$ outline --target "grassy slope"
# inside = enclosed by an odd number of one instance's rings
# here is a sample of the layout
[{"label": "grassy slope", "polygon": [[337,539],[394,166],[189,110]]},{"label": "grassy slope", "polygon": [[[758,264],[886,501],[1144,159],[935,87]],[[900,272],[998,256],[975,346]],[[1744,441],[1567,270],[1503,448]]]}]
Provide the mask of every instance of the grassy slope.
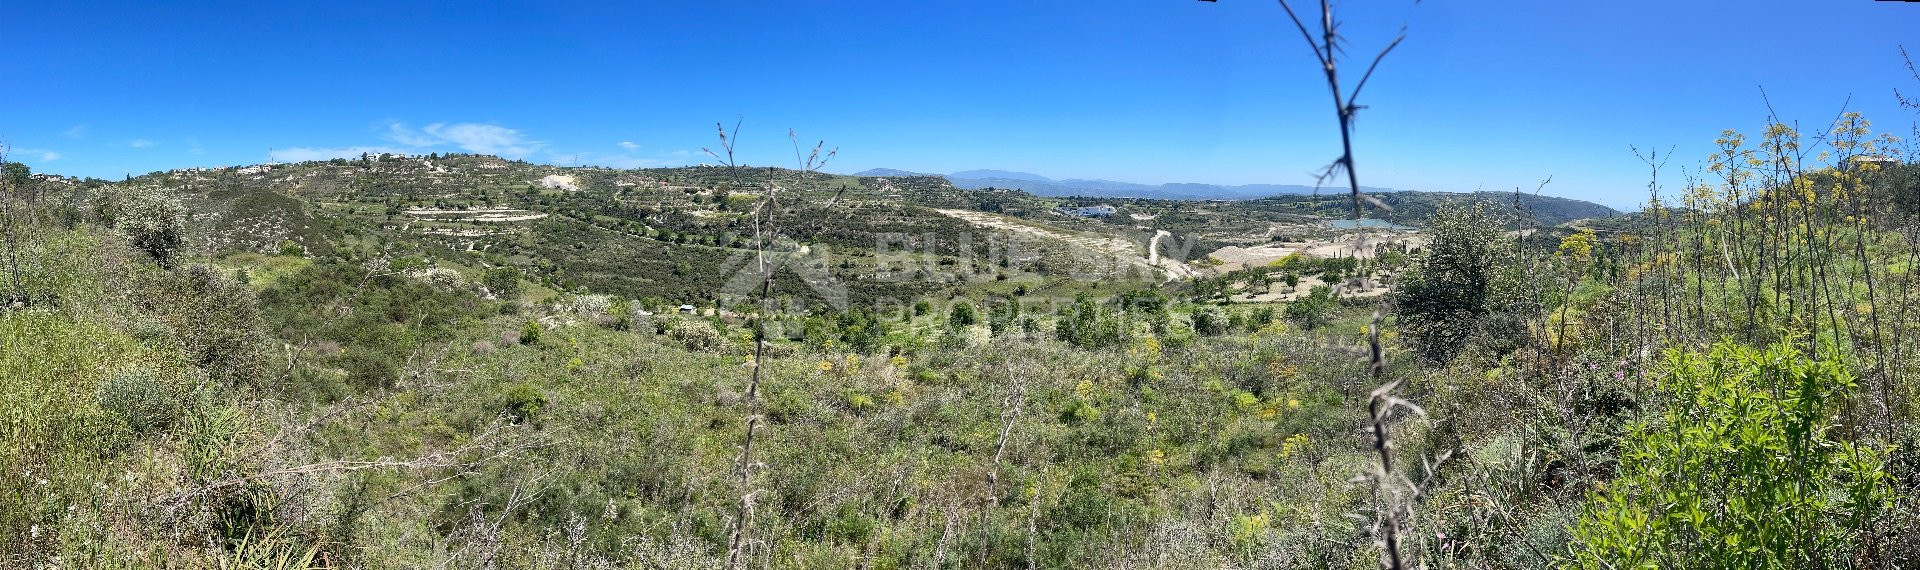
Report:
[{"label": "grassy slope", "polygon": [[[377,348],[316,325],[292,342],[291,377],[284,356],[268,356],[259,388],[213,383],[181,351],[183,332],[166,308],[133,303],[168,274],[132,254],[119,239],[84,227],[72,233],[50,232],[49,259],[86,260],[42,272],[68,302],[103,308],[0,313],[11,437],[3,460],[9,472],[47,473],[48,483],[8,478],[6,528],[30,539],[6,545],[8,552],[162,560],[231,560],[282,553],[392,567],[471,557],[473,521],[502,515],[501,560],[517,567],[570,547],[553,533],[584,520],[584,555],[632,563],[644,548],[716,554],[737,492],[728,476],[745,409],[742,331],[736,326],[718,351],[690,351],[672,336],[610,330],[562,310],[537,344],[513,343],[527,317],[469,315],[433,332],[402,333],[413,347],[388,387],[353,384],[355,353]],[[1234,559],[1263,535],[1233,536],[1234,524],[1273,525],[1290,517],[1331,516],[1353,499],[1336,493],[1277,512],[1268,504],[1218,498],[1222,486],[1248,496],[1305,493],[1304,480],[1333,486],[1365,460],[1360,448],[1337,443],[1354,417],[1340,402],[1360,387],[1266,380],[1265,370],[1287,368],[1302,376],[1358,377],[1359,363],[1291,333],[1204,340],[1188,348],[1087,352],[1050,341],[999,340],[982,346],[940,340],[940,326],[921,326],[933,342],[895,359],[794,345],[770,363],[755,528],[786,566],[839,567],[865,557],[886,568],[934,557],[954,515],[968,533],[947,539],[946,556],[992,566],[1024,566],[1027,524],[1037,532],[1036,554],[1050,565],[1101,558],[1208,567]],[[103,376],[134,369],[155,371],[176,418],[164,427],[134,434],[123,416],[100,408]],[[272,474],[311,465],[458,454],[486,436],[509,438],[511,453],[455,468],[409,467]],[[324,267],[295,257],[242,254],[221,259],[266,293],[301,286]],[[342,321],[334,302],[269,305],[269,321],[348,323],[414,284],[375,281]],[[260,477],[242,493],[199,504],[205,516],[152,519],[173,497],[235,476]],[[1027,384],[993,494],[985,485],[1013,376]],[[1316,443],[1290,461],[1275,457],[1291,433]]]}]

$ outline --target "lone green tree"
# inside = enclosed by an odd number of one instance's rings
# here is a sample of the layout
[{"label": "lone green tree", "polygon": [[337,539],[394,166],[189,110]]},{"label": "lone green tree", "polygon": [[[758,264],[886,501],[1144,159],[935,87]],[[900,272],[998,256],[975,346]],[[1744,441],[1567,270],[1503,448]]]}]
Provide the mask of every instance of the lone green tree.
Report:
[{"label": "lone green tree", "polygon": [[951,328],[961,328],[976,325],[979,321],[979,316],[977,310],[969,303],[962,301],[954,305],[950,311],[948,323]]},{"label": "lone green tree", "polygon": [[1308,331],[1313,331],[1325,326],[1331,322],[1333,310],[1338,306],[1330,288],[1326,286],[1315,286],[1310,293],[1291,302],[1285,308],[1286,317]]},{"label": "lone green tree", "polygon": [[518,296],[520,289],[520,272],[510,267],[498,267],[487,270],[483,275],[482,283],[489,292],[504,300],[511,300]]},{"label": "lone green tree", "polygon": [[134,190],[121,197],[115,221],[118,228],[129,237],[134,246],[147,253],[162,266],[170,268],[184,243],[185,223],[185,210],[177,201],[157,190]]},{"label": "lone green tree", "polygon": [[1514,250],[1500,220],[1483,206],[1442,206],[1425,228],[1431,240],[1424,255],[1420,256],[1411,271],[1402,277],[1394,298],[1401,326],[1412,348],[1422,357],[1433,362],[1450,362],[1478,338],[1492,336],[1509,343],[1527,335],[1519,287],[1522,281],[1513,261]]}]

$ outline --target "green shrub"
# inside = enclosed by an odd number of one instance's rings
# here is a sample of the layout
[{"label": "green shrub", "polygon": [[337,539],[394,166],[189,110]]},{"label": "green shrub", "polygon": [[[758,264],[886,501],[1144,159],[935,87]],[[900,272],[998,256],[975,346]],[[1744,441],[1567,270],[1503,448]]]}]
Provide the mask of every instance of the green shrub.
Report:
[{"label": "green shrub", "polygon": [[622,331],[632,330],[635,310],[632,301],[621,297],[612,302],[608,309],[608,315],[611,321],[609,325],[613,330]]},{"label": "green shrub", "polygon": [[519,342],[523,345],[535,345],[540,341],[543,330],[543,327],[536,320],[528,319],[522,329],[519,336]]},{"label": "green shrub", "polygon": [[176,423],[180,416],[181,406],[175,394],[154,372],[147,370],[126,370],[109,375],[99,386],[96,398],[100,407],[122,419],[136,435],[167,430]]},{"label": "green shrub", "polygon": [[1080,294],[1072,305],[1060,309],[1055,322],[1055,333],[1057,339],[1082,348],[1099,348],[1119,345],[1123,340],[1119,321],[1116,317],[1086,294]]},{"label": "green shrub", "polygon": [[1255,309],[1249,314],[1249,327],[1256,329],[1264,327],[1272,323],[1274,320],[1276,312],[1272,306],[1263,306]]},{"label": "green shrub", "polygon": [[842,505],[825,523],[825,534],[830,537],[844,544],[860,545],[865,543],[877,526],[877,522],[871,517],[859,512],[850,505]]},{"label": "green shrub", "polygon": [[1294,300],[1285,307],[1285,316],[1306,330],[1315,330],[1329,324],[1332,319],[1332,314],[1337,305],[1330,288],[1325,286],[1315,286],[1308,295]]},{"label": "green shrub", "polygon": [[1021,305],[1017,299],[1006,299],[993,307],[989,312],[988,323],[990,332],[995,336],[1005,334],[1014,329],[1020,317]]},{"label": "green shrub", "polygon": [[959,328],[973,325],[978,323],[979,318],[976,310],[969,302],[961,301],[953,305],[949,315],[948,324],[950,328]]},{"label": "green shrub", "polygon": [[1076,424],[1097,421],[1101,415],[1099,409],[1089,402],[1083,399],[1075,398],[1067,403],[1059,415],[1061,421],[1065,423]]},{"label": "green shrub", "polygon": [[[215,380],[225,385],[244,385],[256,383],[264,375],[267,343],[264,324],[255,295],[249,287],[213,268],[195,264],[175,272],[160,273],[144,285],[142,304],[162,318],[172,331],[183,352]],[[141,335],[150,335],[153,331],[141,331]]]},{"label": "green shrub", "polygon": [[1211,306],[1204,306],[1195,309],[1191,315],[1193,330],[1200,335],[1209,336],[1216,336],[1226,333],[1229,329],[1229,320],[1221,309]]},{"label": "green shrub", "polygon": [[1431,241],[1412,269],[1401,276],[1393,298],[1399,321],[1411,346],[1425,359],[1436,362],[1450,361],[1475,341],[1486,337],[1499,345],[1514,349],[1527,336],[1528,302],[1520,291],[1531,277],[1521,274],[1513,254],[1512,240],[1502,231],[1504,224],[1482,205],[1470,207],[1444,206],[1431,219],[1425,229]]},{"label": "green shrub", "polygon": [[497,267],[487,270],[482,277],[482,284],[491,294],[501,299],[512,300],[520,294],[520,271],[509,267]]},{"label": "green shrub", "polygon": [[512,422],[517,424],[529,421],[542,409],[546,406],[547,401],[541,391],[528,384],[520,383],[509,387],[505,393],[502,411]]},{"label": "green shrub", "polygon": [[134,338],[142,342],[155,346],[162,346],[171,342],[174,332],[167,324],[157,319],[140,318],[132,320],[127,326],[127,333]]},{"label": "green shrub", "polygon": [[723,348],[723,337],[711,324],[698,320],[687,319],[678,321],[668,326],[667,335],[688,350],[698,352],[717,352]]},{"label": "green shrub", "polygon": [[766,392],[767,396],[766,410],[768,418],[773,422],[781,424],[791,423],[802,420],[813,413],[813,404],[802,391],[793,389],[770,389]]},{"label": "green shrub", "polygon": [[1854,382],[1841,363],[1830,360],[1809,361],[1784,344],[1763,352],[1722,342],[1708,354],[1674,354],[1658,383],[1672,401],[1665,413],[1632,426],[1621,451],[1619,477],[1593,493],[1575,532],[1574,562],[1584,568],[1809,568],[1850,566],[1862,532],[1874,528],[1891,495],[1882,453],[1831,432],[1837,423],[1835,411]]},{"label": "green shrub", "polygon": [[185,229],[185,210],[176,200],[156,190],[129,190],[120,195],[116,202],[117,209],[113,217],[115,226],[128,236],[134,246],[145,252],[163,266],[170,266],[183,244]]},{"label": "green shrub", "polygon": [[848,389],[842,392],[843,400],[848,409],[857,414],[864,414],[876,408],[878,404],[872,396],[860,390],[854,389]]},{"label": "green shrub", "polygon": [[362,348],[354,348],[343,352],[336,361],[347,374],[348,382],[355,387],[363,390],[378,389],[391,387],[396,383],[400,371],[399,366],[392,358],[381,352]]},{"label": "green shrub", "polygon": [[1110,497],[1101,490],[1102,475],[1094,468],[1083,467],[1076,470],[1068,483],[1066,490],[1055,505],[1048,512],[1049,522],[1074,529],[1087,529],[1105,521],[1112,510]]}]

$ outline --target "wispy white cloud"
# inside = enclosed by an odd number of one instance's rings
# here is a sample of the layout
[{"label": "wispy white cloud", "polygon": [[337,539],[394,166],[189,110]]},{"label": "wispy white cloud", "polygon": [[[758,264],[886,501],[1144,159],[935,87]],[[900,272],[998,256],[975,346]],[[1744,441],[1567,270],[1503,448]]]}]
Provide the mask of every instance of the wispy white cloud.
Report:
[{"label": "wispy white cloud", "polygon": [[328,160],[336,158],[357,158],[363,154],[406,154],[407,151],[389,147],[373,146],[348,146],[327,148],[297,147],[277,149],[272,153],[275,160],[285,162],[297,162],[321,160]]},{"label": "wispy white cloud", "polygon": [[90,134],[90,130],[87,124],[80,124],[72,127],[62,132],[62,136],[71,140],[81,140],[86,138]]},{"label": "wispy white cloud", "polygon": [[390,124],[383,136],[386,140],[410,147],[421,148],[450,145],[465,151],[483,154],[490,154],[511,158],[520,158],[534,153],[546,146],[546,142],[530,140],[517,130],[492,124],[474,123],[437,123],[429,124],[417,130],[403,123],[395,122]]},{"label": "wispy white cloud", "polygon": [[16,160],[32,160],[38,162],[51,162],[64,157],[61,153],[53,150],[21,147],[8,147],[0,146],[0,150],[4,150],[8,158]]},{"label": "wispy white cloud", "polygon": [[423,127],[426,133],[443,139],[461,148],[472,152],[510,157],[521,157],[532,153],[544,146],[544,142],[526,140],[517,130],[486,124],[464,123],[450,125],[437,123]]},{"label": "wispy white cloud", "polygon": [[151,148],[159,144],[154,141],[142,138],[137,138],[128,142],[128,146],[135,148]]},{"label": "wispy white cloud", "polygon": [[444,142],[432,137],[425,135],[403,123],[395,122],[388,125],[388,131],[382,136],[387,140],[411,147],[428,147]]},{"label": "wispy white cloud", "polygon": [[630,141],[622,141],[616,145],[628,151],[637,151],[641,146]]}]

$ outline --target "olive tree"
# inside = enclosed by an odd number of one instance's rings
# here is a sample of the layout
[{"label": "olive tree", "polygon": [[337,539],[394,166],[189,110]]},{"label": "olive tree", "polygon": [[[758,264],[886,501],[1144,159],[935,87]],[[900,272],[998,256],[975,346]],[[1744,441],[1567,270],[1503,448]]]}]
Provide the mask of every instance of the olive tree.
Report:
[{"label": "olive tree", "polygon": [[113,224],[131,240],[134,246],[147,253],[163,266],[171,267],[184,242],[185,224],[185,209],[175,200],[158,190],[130,190],[117,198]]},{"label": "olive tree", "polygon": [[1430,242],[1409,271],[1400,278],[1393,298],[1401,328],[1414,351],[1430,361],[1449,362],[1477,340],[1495,351],[1511,350],[1523,342],[1528,334],[1525,321],[1530,310],[1525,296],[1520,293],[1527,277],[1521,273],[1512,239],[1501,229],[1506,225],[1483,205],[1461,206],[1442,206],[1425,227]]}]

